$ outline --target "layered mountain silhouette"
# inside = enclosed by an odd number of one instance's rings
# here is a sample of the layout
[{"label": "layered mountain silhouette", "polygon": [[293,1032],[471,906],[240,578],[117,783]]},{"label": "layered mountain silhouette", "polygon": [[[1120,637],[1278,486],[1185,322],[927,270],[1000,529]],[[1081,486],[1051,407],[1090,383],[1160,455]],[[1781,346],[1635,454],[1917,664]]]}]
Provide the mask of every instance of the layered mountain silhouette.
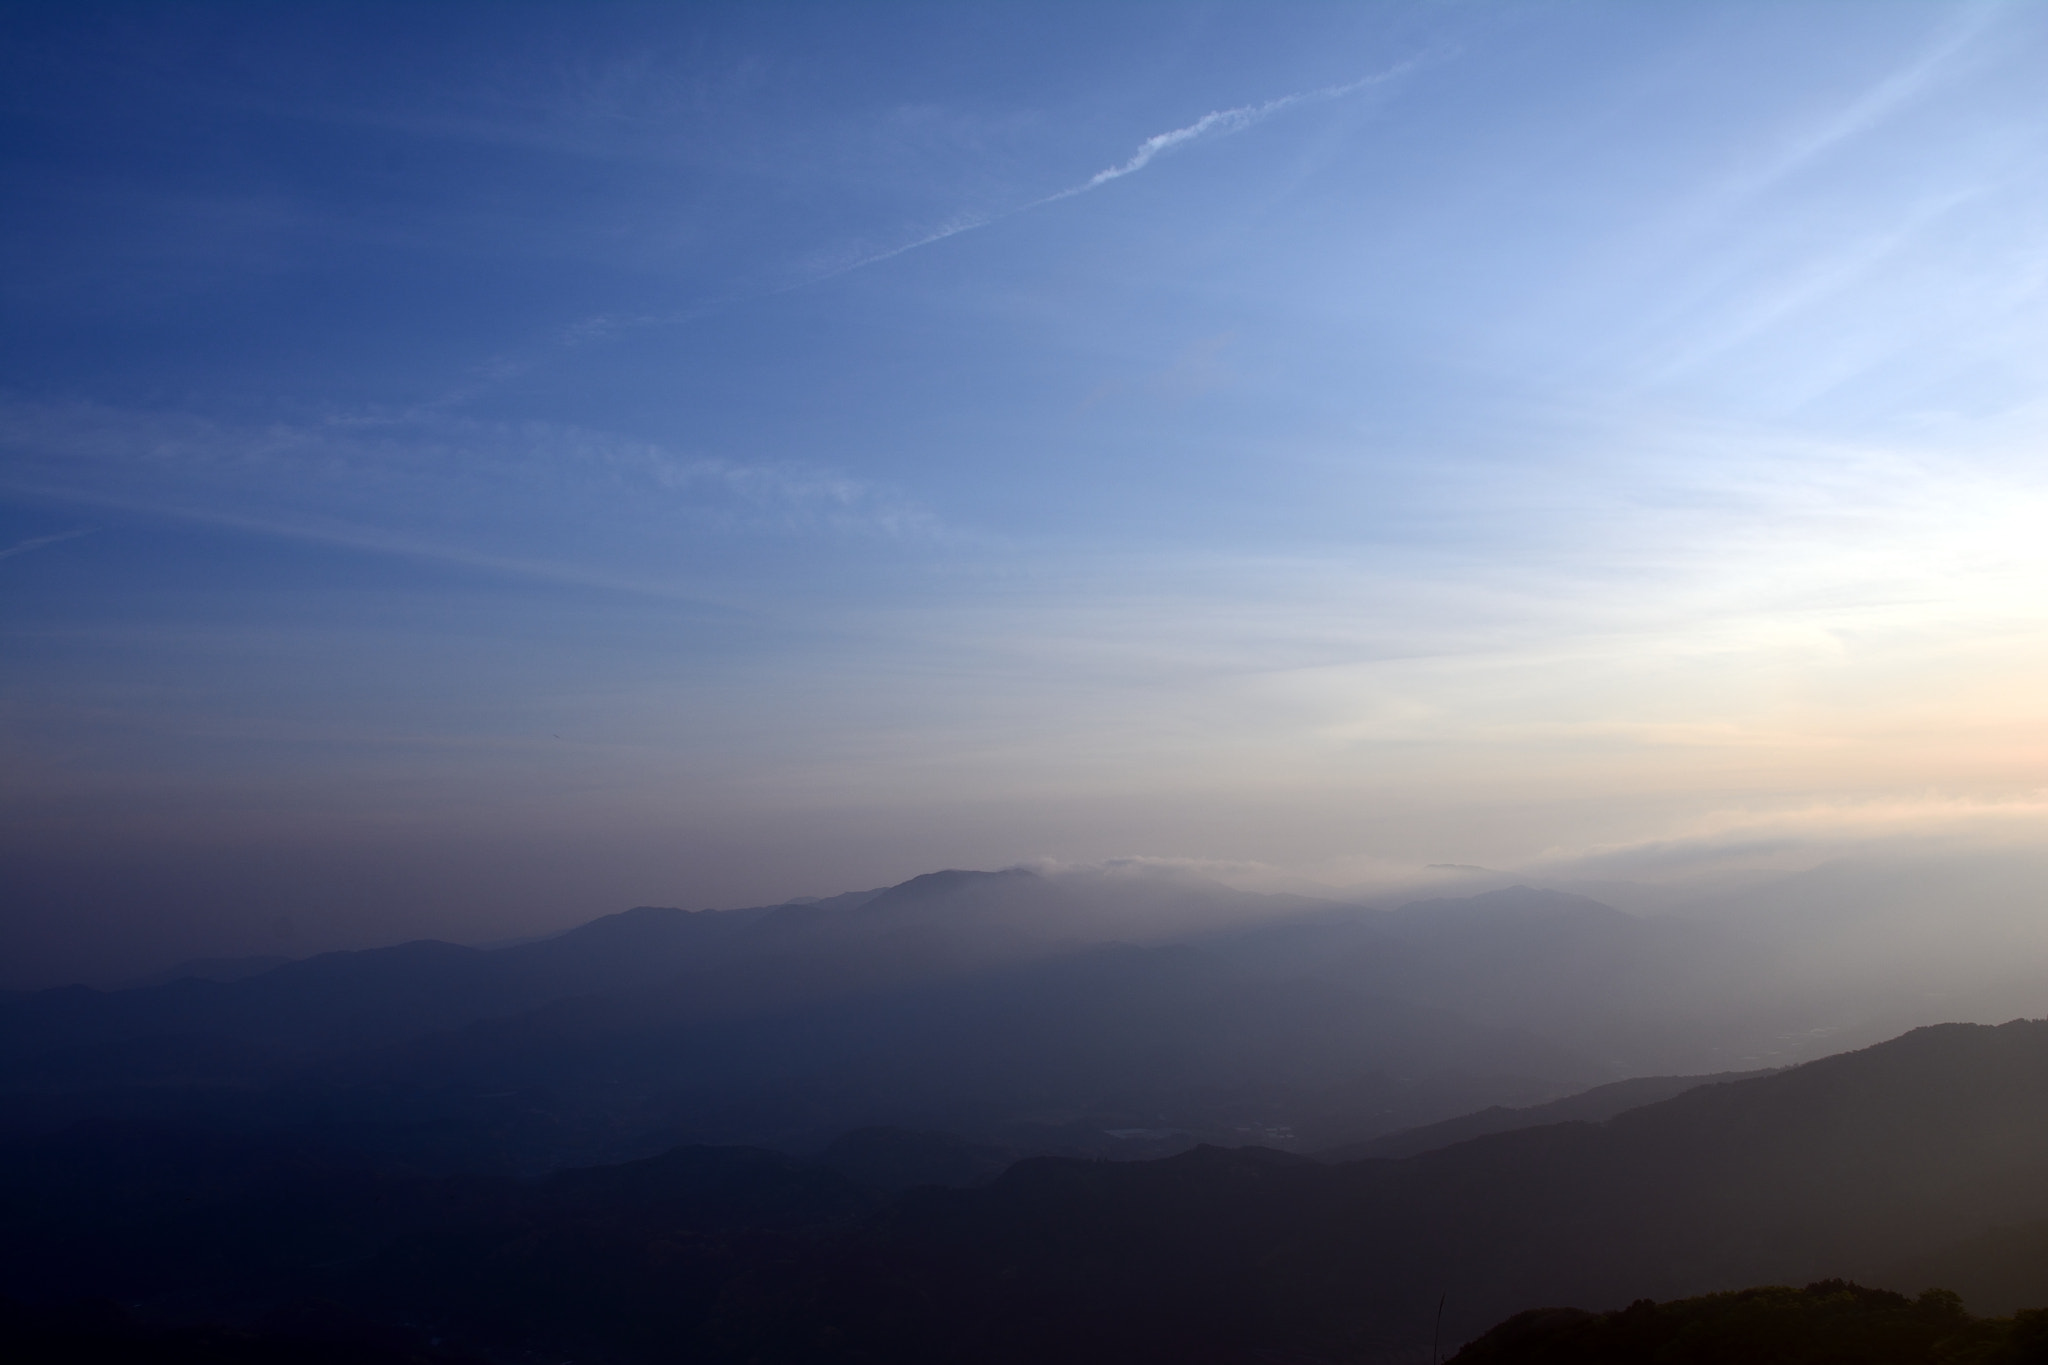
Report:
[{"label": "layered mountain silhouette", "polygon": [[554,938],[486,951],[430,941],[318,957],[245,974],[237,967],[112,993],[73,987],[0,1002],[0,1131],[40,1132],[93,1115],[237,1126],[352,1127],[360,1143],[472,1169],[531,1169],[651,1151],[685,1140],[816,1147],[851,1127],[890,1126],[958,1131],[997,1146],[1143,1157],[1205,1141],[1323,1148],[1486,1106],[1539,1103],[1664,1059],[1648,1038],[1683,1035],[1666,1053],[1687,1061],[1703,1036],[1671,1011],[1702,971],[1734,950],[1576,898],[1524,888],[1387,910],[1241,892],[1191,879],[1082,874],[1052,877],[1016,870],[931,873],[894,887],[799,904],[705,913],[647,907],[602,918]]},{"label": "layered mountain silhouette", "polygon": [[[1613,1310],[1633,1301],[1840,1278],[1907,1292],[1948,1284],[1984,1313],[2048,1304],[2048,1024],[1943,1025],[1798,1066],[1856,1021],[1825,1013],[1774,972],[1768,940],[1628,915],[1586,897],[1520,886],[1387,908],[1245,893],[1184,877],[948,871],[826,900],[728,911],[631,909],[548,939],[483,950],[429,941],[279,964],[204,963],[130,990],[55,990],[0,1000],[0,1293],[19,1301],[21,1331],[245,1354],[317,1340],[346,1359],[826,1360],[1412,1361],[1426,1354],[1440,1304],[1447,1347],[1531,1307]],[[85,1299],[119,1301],[123,1317],[63,1317]]]},{"label": "layered mountain silhouette", "polygon": [[0,1043],[10,1079],[34,1077],[37,1056],[47,1057],[45,1075],[157,1079],[180,1068],[208,1074],[402,1039],[481,1020],[508,1017],[567,998],[657,991],[669,1009],[701,1015],[748,1012],[1037,956],[1085,943],[1162,937],[1220,915],[1241,918],[1261,900],[1218,887],[1189,914],[1160,914],[1138,924],[1115,897],[1085,896],[1024,870],[930,873],[894,887],[772,907],[698,912],[648,906],[604,917],[552,938],[489,951],[426,940],[245,970],[258,964],[195,963],[175,979],[107,993],[76,987],[12,999],[0,1015]]},{"label": "layered mountain silhouette", "polygon": [[1137,1352],[1145,1333],[1184,1316],[1191,1325],[1185,1348],[1232,1340],[1239,1359],[1267,1349],[1339,1358],[1412,1349],[1425,1335],[1440,1297],[1457,1340],[1529,1304],[1605,1306],[1767,1282],[1803,1283],[1836,1274],[1879,1279],[1911,1252],[2048,1210],[2048,1023],[2016,1023],[1996,1028],[1948,1025],[1760,1079],[1705,1086],[1598,1124],[1569,1123],[1489,1136],[1403,1160],[1369,1160],[1330,1167],[1270,1152],[1209,1149],[1142,1166],[1023,1162],[994,1184],[899,1211],[887,1235],[939,1297],[966,1296],[977,1305],[964,1321],[991,1325],[963,1349],[1001,1359],[1070,1347],[1034,1333],[1027,1304],[1071,1300],[1081,1318],[1134,1325],[1120,1348]]},{"label": "layered mountain silhouette", "polygon": [[[1405,1158],[1329,1163],[1259,1147],[1202,1147],[1150,1162],[1031,1156],[999,1170],[1010,1153],[928,1132],[855,1133],[812,1160],[754,1148],[685,1147],[644,1160],[530,1177],[425,1175],[304,1134],[206,1134],[105,1120],[8,1146],[0,1158],[6,1291],[40,1301],[109,1294],[152,1314],[265,1330],[321,1304],[352,1323],[396,1324],[488,1359],[542,1350],[591,1359],[1218,1361],[1416,1359],[1428,1349],[1440,1300],[1447,1348],[1525,1309],[1560,1304],[1593,1311],[1754,1285],[1848,1278],[1915,1293],[1913,1262],[2030,1245],[2014,1228],[2048,1223],[2048,1022],[1928,1027],[1881,1045],[1750,1079],[1704,1084],[1600,1122],[1565,1122],[1485,1136]],[[2048,1305],[2048,1282],[2034,1281],[2032,1303],[1970,1303],[1979,1312]]]},{"label": "layered mountain silhouette", "polygon": [[1492,1134],[1573,1121],[1602,1122],[1626,1111],[1670,1098],[1702,1085],[1749,1079],[1767,1071],[1721,1073],[1703,1076],[1641,1077],[1595,1087],[1547,1104],[1519,1107],[1493,1106],[1479,1112],[1316,1153],[1323,1160],[1336,1163],[1374,1157],[1394,1158],[1410,1156]]}]

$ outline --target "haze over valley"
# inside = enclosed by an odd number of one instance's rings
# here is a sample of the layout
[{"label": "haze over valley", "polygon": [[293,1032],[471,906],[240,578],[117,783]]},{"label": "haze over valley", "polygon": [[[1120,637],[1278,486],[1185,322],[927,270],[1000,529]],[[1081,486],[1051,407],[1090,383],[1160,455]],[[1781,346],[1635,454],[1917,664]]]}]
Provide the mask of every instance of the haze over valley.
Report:
[{"label": "haze over valley", "polygon": [[2048,310],[2048,10],[2007,0],[1829,3],[890,4],[22,3],[0,17],[0,1356],[127,1365],[580,1365],[1069,1362],[1178,1365],[2048,1365]]}]

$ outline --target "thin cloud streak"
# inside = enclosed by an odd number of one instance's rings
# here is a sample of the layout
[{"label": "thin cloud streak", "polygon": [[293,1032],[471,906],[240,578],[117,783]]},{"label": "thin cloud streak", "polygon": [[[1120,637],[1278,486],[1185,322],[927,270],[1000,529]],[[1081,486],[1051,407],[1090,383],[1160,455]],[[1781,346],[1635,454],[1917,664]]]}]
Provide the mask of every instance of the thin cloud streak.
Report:
[{"label": "thin cloud streak", "polygon": [[[699,525],[805,535],[826,531],[893,539],[929,537],[944,531],[927,512],[828,468],[776,461],[757,463],[677,454],[654,444],[568,426],[361,418],[259,428],[90,405],[55,406],[0,402],[0,453],[17,457],[0,480],[0,493],[28,501],[243,532],[251,535],[456,566],[501,576],[759,615],[771,605],[709,585],[700,569],[662,553],[609,567],[523,552],[537,531],[518,493],[538,494],[609,523],[614,544],[626,535],[619,517],[628,508],[662,507]],[[445,509],[408,529],[378,522],[377,509],[396,504]],[[89,528],[33,538],[0,550],[0,560],[93,532]],[[431,455],[442,463],[433,477],[414,473]],[[322,496],[303,496],[317,481]]]},{"label": "thin cloud streak", "polygon": [[1915,101],[1943,79],[1954,60],[1988,31],[2000,16],[1998,5],[1979,4],[1965,8],[1961,19],[1915,60],[1881,80],[1793,142],[1732,188],[1731,198],[1740,201],[1755,197],[1844,144],[1865,134]]},{"label": "thin cloud streak", "polygon": [[1355,81],[1293,93],[1258,104],[1211,111],[1189,125],[1147,138],[1126,162],[1097,171],[1091,178],[999,214],[962,216],[923,237],[788,286],[791,290],[819,283],[913,252],[930,245],[1055,203],[1071,199],[1143,170],[1159,156],[1201,140],[1240,133],[1285,110],[1306,104],[1328,102],[1399,78],[1418,65],[1419,57]]},{"label": "thin cloud streak", "polygon": [[[197,508],[170,502],[117,497],[70,488],[9,481],[0,483],[0,492],[37,501],[82,504],[106,511],[161,521],[219,528],[273,539],[333,547],[363,553],[447,564],[514,578],[684,603],[722,611],[759,612],[760,606],[690,586],[583,570],[570,564],[482,553],[420,539]],[[0,558],[38,548],[47,542],[90,533],[81,531],[27,542],[0,552]]]},{"label": "thin cloud streak", "polygon": [[1259,104],[1209,112],[1193,124],[1148,138],[1127,162],[1098,172],[1086,182],[1041,200],[1041,204],[1076,196],[1143,169],[1161,154],[1211,135],[1228,135],[1246,130],[1280,112],[1299,105],[1339,99],[1356,91],[1397,78],[1415,65],[1413,59],[1381,73],[1347,83],[1287,95]]},{"label": "thin cloud streak", "polygon": [[820,530],[891,537],[933,535],[941,529],[925,507],[830,467],[790,459],[744,460],[674,451],[654,442],[561,423],[467,421],[430,410],[358,413],[256,427],[185,414],[141,412],[94,404],[53,405],[0,400],[0,451],[13,465],[0,483],[36,497],[92,498],[102,491],[148,502],[151,487],[169,493],[168,502],[204,491],[217,508],[224,502],[267,507],[320,505],[331,518],[342,498],[367,525],[394,506],[459,508],[462,523],[478,525],[482,499],[509,513],[523,507],[522,494],[603,502],[614,510],[649,507],[651,498],[703,525],[808,533]]},{"label": "thin cloud streak", "polygon": [[91,534],[94,527],[26,539],[0,550],[0,559],[7,559],[55,544]]},{"label": "thin cloud streak", "polygon": [[[1144,169],[1161,155],[1204,139],[1240,133],[1292,107],[1335,100],[1396,79],[1414,69],[1422,59],[1412,58],[1386,70],[1350,82],[1293,93],[1258,104],[1210,112],[1189,125],[1147,138],[1126,162],[1099,171],[1085,181],[1005,211],[989,214],[961,214],[921,237],[790,282],[767,292],[778,295],[805,289],[908,254],[937,243],[1084,194]],[[630,318],[601,315],[572,323],[559,338],[562,346],[574,347],[630,329],[675,325],[695,321],[752,296],[741,291],[697,305],[683,312]],[[493,385],[488,379],[438,402],[435,406],[453,406]]]}]

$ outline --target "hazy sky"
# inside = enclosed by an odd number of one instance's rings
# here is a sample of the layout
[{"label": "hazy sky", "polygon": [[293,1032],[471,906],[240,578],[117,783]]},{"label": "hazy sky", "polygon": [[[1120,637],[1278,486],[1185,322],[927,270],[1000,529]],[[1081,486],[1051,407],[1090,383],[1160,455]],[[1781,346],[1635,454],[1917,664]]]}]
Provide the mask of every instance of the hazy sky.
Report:
[{"label": "hazy sky", "polygon": [[1433,861],[1514,864],[1726,839],[1979,822],[2036,831],[2048,743],[2048,5],[1411,3],[1403,5],[11,5],[1,10],[0,678],[4,678],[6,981],[186,955],[531,932],[641,902],[734,905],[890,882],[938,866],[1140,855],[1265,862],[1325,877]]}]

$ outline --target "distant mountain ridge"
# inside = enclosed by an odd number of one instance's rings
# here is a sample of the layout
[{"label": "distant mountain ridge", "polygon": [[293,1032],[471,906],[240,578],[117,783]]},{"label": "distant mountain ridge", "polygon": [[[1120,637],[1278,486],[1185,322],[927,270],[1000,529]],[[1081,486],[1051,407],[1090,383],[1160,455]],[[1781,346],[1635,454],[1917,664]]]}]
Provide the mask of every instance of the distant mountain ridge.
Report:
[{"label": "distant mountain ridge", "polygon": [[[1479,1022],[1432,1001],[1461,964],[1499,957],[1484,945],[1524,918],[1537,938],[1628,931],[1628,918],[1579,899],[1528,891],[1496,893],[1461,918],[1456,901],[1391,913],[1288,896],[1256,896],[1192,879],[1009,871],[929,873],[892,887],[807,902],[715,912],[641,906],[542,940],[485,950],[427,941],[289,962],[227,981],[191,977],[115,993],[70,988],[0,1001],[0,1131],[46,1129],[92,1113],[196,1116],[234,1104],[238,1123],[302,1123],[368,1083],[393,1096],[379,1122],[504,1127],[495,1095],[533,1098],[513,1159],[523,1167],[644,1150],[663,1140],[809,1143],[851,1126],[965,1127],[1002,1146],[1098,1146],[1125,1156],[1205,1139],[1330,1141],[1504,1102],[1538,1101],[1603,1079],[1601,1065],[1506,1016]],[[1181,1134],[1138,1142],[1105,1132]]]},{"label": "distant mountain ridge", "polygon": [[[730,910],[691,911],[649,906],[602,917],[552,937],[498,949],[477,949],[429,940],[287,961],[246,960],[190,964],[127,989],[104,993],[77,986],[15,996],[0,1013],[0,1046],[17,1055],[42,1033],[60,1037],[66,1045],[134,1032],[187,1033],[196,1028],[251,1029],[274,1049],[287,1052],[372,1044],[530,1009],[567,997],[646,990],[685,975],[760,964],[807,977],[811,989],[828,989],[834,979],[891,981],[980,966],[1073,943],[1127,937],[1132,923],[1026,870],[946,871],[921,875],[897,886],[798,903]],[[1224,899],[1241,907],[1267,898],[1230,893]]]},{"label": "distant mountain ridge", "polygon": [[1758,947],[1701,926],[1640,919],[1581,896],[1522,886],[1385,908],[1246,893],[1199,879],[1115,870],[1046,874],[1016,868],[991,872],[948,870],[826,900],[720,911],[638,907],[542,940],[484,950],[428,941],[304,959],[230,982],[188,978],[131,991],[60,990],[0,1000],[0,1132],[47,1132],[92,1115],[249,1127],[322,1127],[378,1152],[475,1170],[537,1170],[644,1155],[681,1142],[763,1144],[806,1152],[855,1127],[949,1130],[994,1147],[1148,1157],[1205,1142],[1327,1149],[1484,1110],[1538,1105],[1623,1077],[1754,1070],[1791,1039],[1808,1049],[1821,1034],[1798,998],[1771,994]]}]

